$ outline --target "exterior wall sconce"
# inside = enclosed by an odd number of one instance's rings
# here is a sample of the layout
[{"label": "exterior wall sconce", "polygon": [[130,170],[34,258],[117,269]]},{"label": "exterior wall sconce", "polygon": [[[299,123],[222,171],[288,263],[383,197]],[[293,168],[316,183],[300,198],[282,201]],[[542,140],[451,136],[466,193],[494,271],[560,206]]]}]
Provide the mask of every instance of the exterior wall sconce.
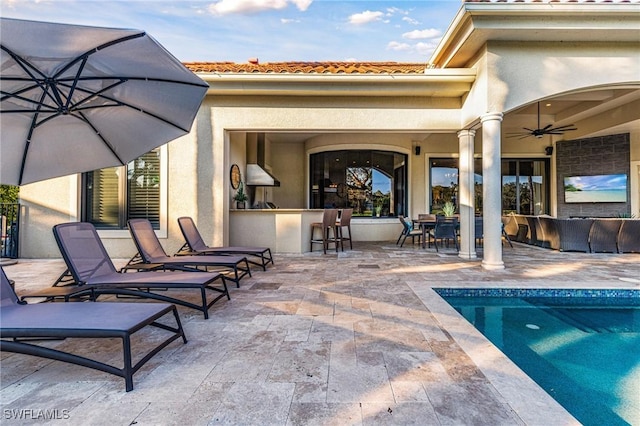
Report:
[{"label": "exterior wall sconce", "polygon": [[548,146],[546,147],[545,148],[545,154],[550,156],[551,155],[553,154],[553,146]]}]

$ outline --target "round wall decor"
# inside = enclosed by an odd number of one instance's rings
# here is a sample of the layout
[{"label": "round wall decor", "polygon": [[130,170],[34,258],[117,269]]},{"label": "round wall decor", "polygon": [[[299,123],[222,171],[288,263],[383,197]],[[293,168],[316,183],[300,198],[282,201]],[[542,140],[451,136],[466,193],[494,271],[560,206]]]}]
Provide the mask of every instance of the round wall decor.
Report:
[{"label": "round wall decor", "polygon": [[241,181],[241,173],[238,165],[234,163],[231,167],[230,172],[230,179],[231,185],[233,189],[238,189],[239,186]]}]

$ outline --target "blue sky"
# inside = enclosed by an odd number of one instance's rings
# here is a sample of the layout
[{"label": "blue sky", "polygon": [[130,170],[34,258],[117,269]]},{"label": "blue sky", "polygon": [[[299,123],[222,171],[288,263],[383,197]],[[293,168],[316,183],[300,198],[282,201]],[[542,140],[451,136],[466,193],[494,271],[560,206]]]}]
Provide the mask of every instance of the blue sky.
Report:
[{"label": "blue sky", "polygon": [[627,184],[627,176],[623,174],[616,175],[603,175],[587,176],[565,177],[565,185],[570,184],[584,191],[605,190],[626,190]]},{"label": "blue sky", "polygon": [[145,30],[160,42],[181,61],[227,61],[243,63],[250,58],[258,58],[260,62],[297,61],[375,61],[426,62],[462,4],[462,0],[350,1],[322,0],[138,0],[116,1],[94,0],[0,0],[2,17]]}]

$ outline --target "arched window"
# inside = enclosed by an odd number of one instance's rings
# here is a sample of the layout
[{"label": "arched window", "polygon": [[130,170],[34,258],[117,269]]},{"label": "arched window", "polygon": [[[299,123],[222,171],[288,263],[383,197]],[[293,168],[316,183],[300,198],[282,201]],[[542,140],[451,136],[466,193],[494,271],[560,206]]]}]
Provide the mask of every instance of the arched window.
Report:
[{"label": "arched window", "polygon": [[310,208],[354,208],[353,217],[384,217],[406,215],[407,195],[407,172],[406,168],[407,156],[394,152],[367,150],[343,150],[323,152],[311,155],[310,162]]}]

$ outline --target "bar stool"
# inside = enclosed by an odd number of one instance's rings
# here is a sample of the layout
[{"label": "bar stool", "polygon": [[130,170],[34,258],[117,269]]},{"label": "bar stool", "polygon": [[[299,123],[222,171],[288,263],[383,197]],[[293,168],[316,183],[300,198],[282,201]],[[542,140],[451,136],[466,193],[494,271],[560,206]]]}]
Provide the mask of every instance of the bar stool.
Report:
[{"label": "bar stool", "polygon": [[[350,226],[353,209],[349,207],[349,209],[341,209],[340,217],[336,224],[338,233],[338,239],[340,243],[342,251],[344,251],[344,241],[348,240],[350,245],[350,249],[352,249],[351,229]],[[344,237],[343,230],[346,226],[348,233],[348,237]]]},{"label": "bar stool", "polygon": [[[324,209],[322,222],[315,222],[311,224],[311,228],[310,251],[313,251],[313,244],[322,244],[324,253],[325,255],[328,247],[331,243],[335,245],[336,253],[338,250],[338,232],[337,221],[338,209]],[[315,230],[317,229],[321,230],[321,234],[319,238],[314,238]],[[330,230],[331,232],[331,238],[330,235]]]}]

